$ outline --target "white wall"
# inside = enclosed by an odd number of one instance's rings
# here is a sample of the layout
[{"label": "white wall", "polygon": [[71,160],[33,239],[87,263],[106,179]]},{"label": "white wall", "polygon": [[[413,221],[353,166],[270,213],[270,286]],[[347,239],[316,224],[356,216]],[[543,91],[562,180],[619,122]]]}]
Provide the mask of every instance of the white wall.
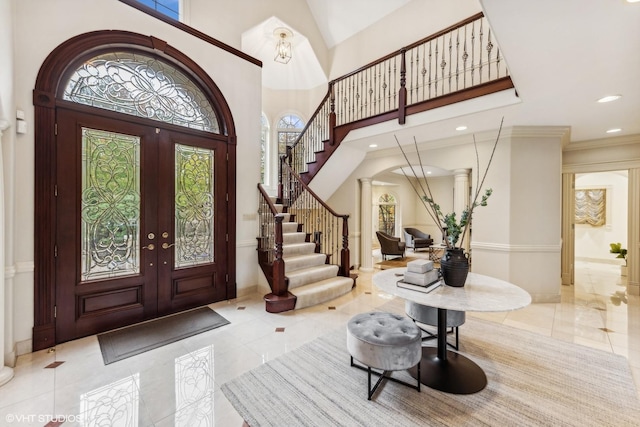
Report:
[{"label": "white wall", "polygon": [[0,65],[0,121],[0,270],[0,335],[0,385],[9,380],[13,374],[5,365],[13,366],[15,361],[14,340],[14,308],[13,301],[15,269],[12,250],[14,230],[13,226],[14,212],[12,208],[14,191],[13,185],[14,175],[15,120],[13,78],[13,39],[12,32],[13,28],[11,3],[3,0],[0,4]]},{"label": "white wall", "polygon": [[27,266],[17,270],[13,303],[16,312],[14,341],[31,340],[33,317],[34,167],[34,139],[32,93],[39,68],[46,57],[53,49],[66,40],[84,32],[109,29],[125,30],[145,35],[152,35],[167,42],[190,57],[204,69],[220,89],[230,107],[236,127],[238,168],[236,181],[237,195],[237,285],[239,294],[251,291],[258,281],[258,267],[255,256],[257,225],[257,195],[256,184],[259,180],[261,92],[261,68],[157,20],[117,0],[86,1],[68,0],[45,1],[37,0],[13,0],[15,49],[20,54],[15,57],[15,77],[12,82],[15,89],[15,101],[8,109],[13,112],[18,108],[25,111],[28,124],[28,133],[16,137],[15,168],[15,193],[21,195],[9,209],[15,210],[15,229],[21,232],[12,249],[16,266]]},{"label": "white wall", "polygon": [[613,242],[619,242],[623,244],[623,248],[627,248],[627,230],[628,172],[620,171],[579,174],[575,176],[575,189],[606,188],[606,225],[596,227],[586,224],[575,224],[575,255],[576,259],[600,262],[622,264],[623,260],[617,259],[609,251],[609,244]]}]

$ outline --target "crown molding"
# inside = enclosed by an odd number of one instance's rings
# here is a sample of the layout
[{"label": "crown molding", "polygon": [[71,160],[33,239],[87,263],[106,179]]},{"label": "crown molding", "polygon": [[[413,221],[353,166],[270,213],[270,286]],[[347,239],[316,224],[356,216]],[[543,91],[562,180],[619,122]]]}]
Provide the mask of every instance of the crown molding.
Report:
[{"label": "crown molding", "polygon": [[622,146],[627,145],[640,144],[640,134],[633,135],[629,135],[584,141],[572,142],[563,149],[563,151],[576,151],[603,148],[610,148],[614,146]]}]

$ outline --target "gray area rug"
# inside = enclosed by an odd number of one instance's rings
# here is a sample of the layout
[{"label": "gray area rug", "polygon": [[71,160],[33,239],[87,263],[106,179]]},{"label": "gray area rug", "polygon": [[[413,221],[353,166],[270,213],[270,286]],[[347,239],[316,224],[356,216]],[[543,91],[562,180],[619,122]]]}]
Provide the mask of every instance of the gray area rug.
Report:
[{"label": "gray area rug", "polygon": [[[479,393],[468,395],[452,395],[424,387],[420,393],[407,387],[388,381],[375,394],[372,401],[366,401],[367,377],[365,372],[349,366],[349,355],[346,349],[346,330],[337,330],[242,375],[222,385],[222,390],[237,411],[251,427],[270,426],[560,426],[638,426],[640,422],[640,404],[627,360],[620,356],[486,321],[469,318],[461,330],[461,350],[485,370],[488,380],[488,386]],[[393,375],[411,381],[405,371]]]},{"label": "gray area rug", "polygon": [[228,324],[228,320],[207,306],[196,309],[138,324],[106,333],[97,335],[105,365],[124,359],[209,330]]}]

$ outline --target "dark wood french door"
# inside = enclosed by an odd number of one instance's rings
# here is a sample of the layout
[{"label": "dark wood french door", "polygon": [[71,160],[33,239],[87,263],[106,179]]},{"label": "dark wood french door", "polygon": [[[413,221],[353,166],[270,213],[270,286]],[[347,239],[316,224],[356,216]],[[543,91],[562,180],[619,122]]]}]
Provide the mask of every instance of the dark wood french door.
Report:
[{"label": "dark wood french door", "polygon": [[226,233],[227,146],[224,141],[168,126],[158,127],[59,108],[57,116],[56,175],[55,203],[56,231],[55,277],[56,281],[56,341],[61,342],[123,326],[167,314],[226,299],[227,256]]}]

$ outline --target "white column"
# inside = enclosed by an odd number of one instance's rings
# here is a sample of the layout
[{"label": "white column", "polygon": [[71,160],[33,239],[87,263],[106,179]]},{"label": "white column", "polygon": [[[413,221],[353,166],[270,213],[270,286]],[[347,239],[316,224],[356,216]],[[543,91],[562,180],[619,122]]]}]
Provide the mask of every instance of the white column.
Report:
[{"label": "white column", "polygon": [[[463,211],[469,206],[470,202],[469,196],[470,192],[469,185],[469,177],[470,169],[456,169],[453,171],[454,175],[454,200],[453,209],[456,214],[456,217],[459,223]],[[470,240],[468,234],[464,239],[465,250],[469,251]]]},{"label": "white column", "polygon": [[456,216],[459,220],[464,209],[468,207],[470,202],[469,197],[469,169],[454,169],[454,211]]},{"label": "white column", "polygon": [[[0,245],[0,308],[2,308],[0,315],[0,387],[12,379],[14,374],[13,369],[5,365],[5,328],[7,324],[11,326],[11,322],[7,322],[6,316],[12,312],[12,310],[7,310],[6,304],[11,304],[13,301],[5,301],[5,246],[5,227],[4,223],[5,217],[4,188],[4,168],[2,150],[0,149],[0,242],[3,242]],[[9,123],[0,119],[0,148],[2,147],[2,137],[3,131],[9,127]]]},{"label": "white column", "polygon": [[628,217],[630,220],[628,221],[627,262],[627,291],[629,295],[640,295],[640,222],[636,219],[640,218],[640,168],[634,168],[628,170]]},{"label": "white column", "polygon": [[361,260],[360,271],[373,271],[372,252],[372,188],[371,184],[372,180],[369,178],[360,178],[361,186]]}]

